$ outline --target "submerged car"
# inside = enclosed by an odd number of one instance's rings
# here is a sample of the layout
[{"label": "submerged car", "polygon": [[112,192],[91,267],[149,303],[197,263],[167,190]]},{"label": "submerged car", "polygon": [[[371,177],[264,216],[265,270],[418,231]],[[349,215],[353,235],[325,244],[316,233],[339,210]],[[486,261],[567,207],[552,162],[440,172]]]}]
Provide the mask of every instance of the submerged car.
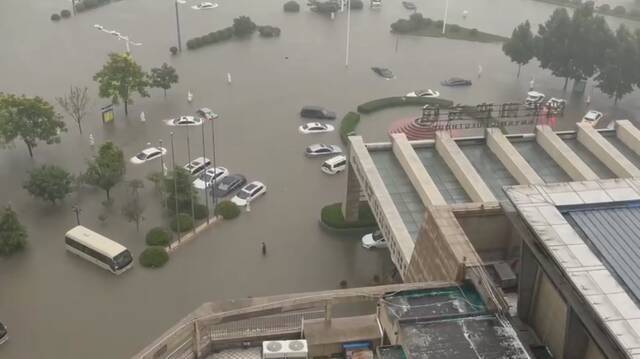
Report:
[{"label": "submerged car", "polygon": [[246,206],[248,202],[250,202],[254,200],[258,197],[266,193],[266,186],[262,183],[258,181],[253,181],[242,188],[230,201],[234,203],[238,206]]},{"label": "submerged car", "polygon": [[191,7],[196,10],[212,9],[218,7],[218,4],[216,3],[206,2],[202,2],[198,4]]},{"label": "submerged car", "polygon": [[160,157],[166,154],[167,150],[162,147],[150,147],[143,150],[139,153],[132,157],[131,156],[130,162],[133,164],[141,164],[152,160]]},{"label": "submerged car", "polygon": [[311,122],[306,124],[299,127],[299,132],[306,134],[321,133],[326,132],[330,132],[334,130],[334,126],[317,122]]},{"label": "submerged car", "polygon": [[386,79],[391,79],[395,77],[393,73],[390,69],[386,68],[376,67],[372,67],[371,70],[380,76]]},{"label": "submerged car", "polygon": [[218,118],[219,116],[218,114],[214,112],[211,109],[204,107],[196,111],[196,114],[200,117],[207,120],[213,120]]},{"label": "submerged car", "polygon": [[387,243],[382,233],[379,230],[372,233],[367,234],[361,238],[361,242],[363,247],[368,249],[373,248],[387,248]]},{"label": "submerged car", "polygon": [[335,145],[319,144],[314,144],[309,146],[305,150],[305,155],[308,157],[317,157],[343,153],[340,147]]},{"label": "submerged car", "polygon": [[448,79],[441,82],[442,86],[471,86],[472,84],[471,80],[467,80],[462,78],[454,77],[452,77]]},{"label": "submerged car", "polygon": [[229,170],[224,167],[217,167],[213,168],[209,168],[204,171],[200,176],[200,177],[193,181],[193,186],[198,189],[202,190],[216,184],[223,178],[229,174]]},{"label": "submerged car", "polygon": [[581,122],[584,123],[592,125],[590,126],[594,126],[605,116],[601,112],[594,110],[589,110],[583,117]]},{"label": "submerged car", "polygon": [[321,165],[321,171],[325,173],[330,175],[334,175],[345,170],[347,164],[347,160],[346,156],[342,155],[338,155],[327,160]]},{"label": "submerged car", "polygon": [[246,179],[243,175],[237,174],[231,174],[233,175],[228,175],[219,180],[214,188],[212,195],[215,197],[220,198],[225,197],[233,193],[239,189],[246,184]]},{"label": "submerged car", "polygon": [[208,158],[202,157],[200,157],[193,160],[189,163],[184,166],[184,169],[188,171],[191,175],[195,176],[199,174],[207,168],[211,163],[211,162]]},{"label": "submerged car", "polygon": [[545,97],[546,98],[545,94],[535,91],[531,91],[527,93],[527,97],[525,99],[525,104],[529,107],[534,107],[544,102]]},{"label": "submerged car", "polygon": [[203,121],[201,118],[197,118],[193,116],[180,116],[180,117],[168,120],[166,125],[173,126],[197,126],[202,125]]},{"label": "submerged car", "polygon": [[8,340],[9,336],[8,335],[8,331],[5,325],[1,322],[0,323],[0,345],[1,345]]},{"label": "submerged car", "polygon": [[440,96],[440,92],[430,89],[420,89],[422,90],[417,90],[409,93],[404,96],[407,97],[418,97],[431,98],[435,98]]},{"label": "submerged car", "polygon": [[549,111],[554,113],[559,112],[565,108],[567,101],[563,99],[554,97],[550,99],[546,102],[546,106]]},{"label": "submerged car", "polygon": [[300,112],[300,116],[304,118],[327,119],[336,119],[336,113],[319,106],[304,106]]}]

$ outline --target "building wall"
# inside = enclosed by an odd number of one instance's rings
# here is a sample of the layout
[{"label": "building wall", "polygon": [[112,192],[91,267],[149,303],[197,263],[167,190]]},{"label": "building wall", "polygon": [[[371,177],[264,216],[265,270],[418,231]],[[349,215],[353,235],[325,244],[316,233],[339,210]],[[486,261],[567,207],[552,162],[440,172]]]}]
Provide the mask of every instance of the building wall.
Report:
[{"label": "building wall", "polygon": [[519,256],[519,248],[521,241],[519,237],[512,230],[512,225],[506,216],[502,213],[496,214],[461,215],[456,212],[456,217],[462,228],[475,249],[483,260],[489,261],[496,260],[503,260],[515,258]]},{"label": "building wall", "polygon": [[533,329],[542,343],[548,346],[555,358],[563,358],[564,342],[565,338],[567,311],[567,306],[551,282],[543,272],[539,270],[538,274],[530,316],[529,324]]},{"label": "building wall", "polygon": [[590,339],[587,346],[586,351],[584,358],[587,359],[604,359],[606,358],[600,349],[591,338]]}]

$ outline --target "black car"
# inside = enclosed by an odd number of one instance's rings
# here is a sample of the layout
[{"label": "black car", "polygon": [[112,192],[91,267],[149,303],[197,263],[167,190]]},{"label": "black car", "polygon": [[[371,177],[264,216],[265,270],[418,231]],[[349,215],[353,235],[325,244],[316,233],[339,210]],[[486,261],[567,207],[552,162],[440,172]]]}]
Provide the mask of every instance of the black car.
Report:
[{"label": "black car", "polygon": [[221,198],[230,195],[241,188],[246,184],[247,180],[243,175],[237,174],[233,174],[225,177],[220,180],[214,189],[213,194],[216,198]]},{"label": "black car", "polygon": [[403,1],[402,4],[406,9],[411,10],[416,10],[417,8],[414,2]]},{"label": "black car", "polygon": [[8,340],[8,332],[6,327],[0,322],[0,345],[6,341]]},{"label": "black car", "polygon": [[300,116],[305,118],[324,119],[336,119],[336,113],[328,110],[322,107],[316,106],[304,106],[300,112]]},{"label": "black car", "polygon": [[471,80],[462,79],[462,78],[453,77],[448,79],[441,82],[442,86],[471,86],[472,84]]},{"label": "black car", "polygon": [[394,74],[393,73],[390,69],[386,68],[376,67],[372,67],[371,70],[380,76],[386,79],[390,79],[395,78]]}]

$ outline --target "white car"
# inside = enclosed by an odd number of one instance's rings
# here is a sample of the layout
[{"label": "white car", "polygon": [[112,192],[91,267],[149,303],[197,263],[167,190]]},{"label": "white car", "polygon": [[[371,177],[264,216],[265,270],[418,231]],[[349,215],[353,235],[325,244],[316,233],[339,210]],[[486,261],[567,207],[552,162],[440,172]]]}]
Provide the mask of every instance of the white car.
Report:
[{"label": "white car", "polygon": [[208,168],[193,182],[193,186],[198,189],[203,190],[219,182],[222,178],[226,177],[229,173],[228,169],[224,167],[217,167],[213,168]]},{"label": "white car", "polygon": [[367,234],[362,237],[361,241],[363,247],[368,249],[373,248],[387,248],[387,243],[382,233],[379,230],[372,233]]},{"label": "white car", "polygon": [[309,122],[299,127],[299,132],[306,134],[321,133],[326,132],[330,132],[334,130],[334,126],[317,122]]},{"label": "white car", "polygon": [[188,171],[191,175],[195,176],[199,174],[205,170],[211,163],[211,162],[208,158],[202,157],[200,157],[193,160],[189,163],[184,166],[184,169]]},{"label": "white car", "polygon": [[527,93],[527,96],[525,100],[525,104],[529,107],[534,107],[539,104],[543,103],[544,100],[546,96],[542,93],[535,91],[531,91]]},{"label": "white car", "polygon": [[218,3],[204,2],[199,3],[199,4],[192,6],[192,9],[198,10],[211,9],[218,7]]},{"label": "white car", "polygon": [[133,164],[141,164],[152,160],[160,157],[166,154],[167,150],[162,147],[150,147],[141,151],[141,152],[130,158],[130,162]]},{"label": "white car", "polygon": [[338,155],[327,160],[321,165],[321,171],[325,173],[330,175],[334,175],[345,170],[347,164],[347,160],[346,156],[342,155]]},{"label": "white car", "polygon": [[166,125],[173,126],[198,126],[202,125],[203,121],[202,118],[197,118],[193,116],[180,116],[180,117],[168,120]]},{"label": "white car", "polygon": [[601,112],[593,110],[589,110],[583,117],[581,122],[584,123],[591,124],[589,125],[594,126],[605,116]]},{"label": "white car", "polygon": [[199,117],[203,118],[207,120],[213,120],[218,118],[220,116],[219,115],[211,110],[211,109],[205,107],[196,111]]},{"label": "white car", "polygon": [[250,202],[254,200],[258,197],[266,193],[266,186],[262,183],[258,181],[253,181],[242,188],[230,201],[239,206],[246,206],[248,202]]},{"label": "white car", "polygon": [[316,157],[342,153],[342,149],[338,146],[334,145],[320,144],[315,144],[308,146],[305,150],[305,155],[308,157]]},{"label": "white car", "polygon": [[405,97],[417,97],[432,98],[436,98],[440,96],[440,92],[430,89],[422,89],[411,92],[405,95]]}]

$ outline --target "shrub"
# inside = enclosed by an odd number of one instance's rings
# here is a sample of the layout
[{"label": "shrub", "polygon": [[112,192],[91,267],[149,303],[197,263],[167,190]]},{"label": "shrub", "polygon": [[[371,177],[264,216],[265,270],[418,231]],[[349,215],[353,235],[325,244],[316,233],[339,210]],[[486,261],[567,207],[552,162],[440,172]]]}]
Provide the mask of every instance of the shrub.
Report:
[{"label": "shrub", "polygon": [[424,18],[422,21],[422,26],[427,27],[431,26],[434,23],[432,19],[430,18]]},{"label": "shrub", "polygon": [[175,46],[171,46],[170,48],[170,52],[172,55],[176,55],[178,51],[178,48]]},{"label": "shrub", "polygon": [[640,17],[640,9],[631,9],[628,13],[629,16],[634,17]]},{"label": "shrub", "polygon": [[75,5],[75,9],[77,12],[81,12],[87,9],[83,2],[77,2]]},{"label": "shrub", "polygon": [[[102,3],[97,0],[84,0],[80,3],[84,4],[84,9],[91,9],[96,7],[100,5]],[[101,2],[104,3],[106,2]]]},{"label": "shrub", "polygon": [[438,98],[408,97],[390,97],[386,98],[382,98],[367,102],[358,106],[357,111],[365,114],[381,110],[387,108],[405,106],[424,105],[428,104],[437,105],[441,107],[450,107],[453,103],[449,100]]},{"label": "shrub", "polygon": [[416,29],[416,25],[412,21],[404,19],[400,19],[395,22],[391,24],[391,28],[392,32],[401,33],[401,34],[406,33],[408,33]]},{"label": "shrub", "polygon": [[350,0],[350,8],[353,10],[358,10],[363,9],[364,5],[363,1],[361,0]]},{"label": "shrub", "polygon": [[314,8],[313,6],[312,10],[323,14],[329,14],[333,12],[337,12],[340,8],[340,5],[336,2],[330,1],[327,1],[323,2],[318,2],[314,3]]},{"label": "shrub", "polygon": [[58,21],[62,18],[61,17],[59,14],[55,13],[51,15],[51,20],[54,21]]},{"label": "shrub", "polygon": [[152,246],[147,248],[140,254],[139,258],[139,262],[143,267],[150,268],[158,268],[163,266],[167,263],[169,259],[169,255],[163,247],[159,246]]},{"label": "shrub", "polygon": [[447,27],[451,32],[456,33],[460,31],[461,29],[461,27],[460,26],[455,24],[450,24],[452,25],[448,25]]},{"label": "shrub", "polygon": [[340,136],[343,143],[348,144],[348,138],[349,134],[353,132],[357,126],[360,120],[360,114],[353,112],[348,112],[343,118],[340,125]]},{"label": "shrub", "polygon": [[606,4],[605,4],[598,6],[598,11],[605,13],[609,12],[611,9],[610,5]]},{"label": "shrub", "polygon": [[193,221],[190,215],[185,213],[180,213],[172,219],[170,224],[170,228],[175,232],[179,231],[178,230],[178,225],[179,223],[180,232],[183,233],[188,231],[192,229],[193,227]]},{"label": "shrub", "polygon": [[624,15],[626,12],[626,8],[624,6],[618,5],[612,11],[613,14],[618,15]]},{"label": "shrub", "polygon": [[477,36],[478,34],[478,30],[475,28],[469,30],[469,35],[473,37]]},{"label": "shrub", "polygon": [[286,12],[299,12],[300,10],[300,6],[297,1],[291,0],[284,4],[283,9]]},{"label": "shrub", "polygon": [[207,218],[209,214],[208,208],[205,205],[201,204],[195,204],[194,207],[194,218],[197,220],[201,220]]},{"label": "shrub", "polygon": [[62,18],[69,18],[71,16],[71,12],[69,10],[65,9],[63,10],[62,10],[60,14]]},{"label": "shrub", "polygon": [[440,28],[442,28],[444,24],[443,20],[438,20],[434,22],[435,27]]},{"label": "shrub", "polygon": [[280,31],[281,31],[278,27],[268,26],[261,26],[257,28],[259,32],[262,37],[277,37],[280,35]]},{"label": "shrub", "polygon": [[346,223],[342,211],[342,203],[336,203],[328,205],[322,208],[321,213],[321,219],[322,223],[329,227],[337,229],[364,228],[370,228],[377,227],[377,224],[369,206],[366,202],[361,202],[359,209],[359,221]]},{"label": "shrub", "polygon": [[171,234],[165,229],[161,227],[155,227],[148,232],[145,238],[146,244],[150,246],[162,246],[164,247],[168,246],[171,240]]},{"label": "shrub", "polygon": [[235,218],[239,216],[240,212],[240,208],[234,203],[228,200],[224,200],[217,204],[214,212],[216,216],[222,216],[222,218],[226,220]]},{"label": "shrub", "polygon": [[249,17],[245,16],[241,16],[234,19],[233,22],[233,31],[236,36],[246,36],[252,34],[256,29],[256,25]]},{"label": "shrub", "polygon": [[416,26],[420,26],[424,20],[424,18],[422,14],[420,13],[414,13],[409,16],[409,21],[413,22],[415,25]]},{"label": "shrub", "polygon": [[186,42],[186,45],[189,50],[196,49],[196,44],[194,39],[191,39]]}]

